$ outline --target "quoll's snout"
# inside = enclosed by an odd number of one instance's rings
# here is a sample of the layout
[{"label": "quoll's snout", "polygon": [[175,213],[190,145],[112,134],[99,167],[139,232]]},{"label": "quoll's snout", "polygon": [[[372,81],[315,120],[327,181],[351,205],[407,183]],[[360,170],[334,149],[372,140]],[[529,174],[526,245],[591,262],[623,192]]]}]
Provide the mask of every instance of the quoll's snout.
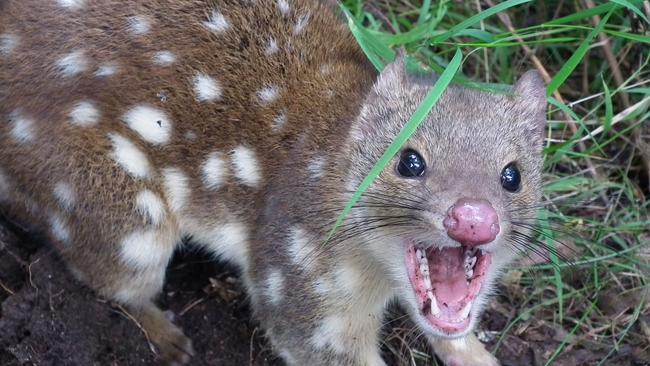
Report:
[{"label": "quoll's snout", "polygon": [[461,198],[449,208],[447,216],[443,222],[448,234],[452,239],[456,240],[464,245],[475,246],[489,243],[493,241],[500,231],[499,220],[498,216],[495,210],[488,201],[479,199]]}]

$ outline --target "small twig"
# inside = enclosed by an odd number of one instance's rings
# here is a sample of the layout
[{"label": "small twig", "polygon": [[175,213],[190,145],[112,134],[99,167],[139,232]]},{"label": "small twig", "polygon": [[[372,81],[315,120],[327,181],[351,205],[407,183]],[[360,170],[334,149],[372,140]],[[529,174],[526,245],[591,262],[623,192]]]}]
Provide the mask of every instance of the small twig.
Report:
[{"label": "small twig", "polygon": [[111,305],[119,310],[117,313],[125,317],[134,323],[141,331],[144,335],[150,349],[154,355],[159,356],[153,344],[150,339],[149,335],[147,331],[137,320],[134,316],[127,311],[124,307],[119,304],[115,303],[111,303]]},{"label": "small twig", "polygon": [[30,285],[38,292],[39,291],[38,287],[34,284],[32,276],[32,269],[31,271],[32,265],[33,265],[37,264],[40,260],[42,258],[37,258],[35,261],[31,262],[28,266],[28,273]]},{"label": "small twig", "polygon": [[254,338],[259,328],[255,327],[251,335],[250,341],[249,354],[249,365],[252,366],[253,366],[253,362]]},{"label": "small twig", "polygon": [[180,311],[178,315],[181,316],[182,316],[197,305],[205,301],[207,299],[205,298],[200,298],[194,301],[193,301],[187,305]]},{"label": "small twig", "polygon": [[0,288],[1,288],[8,293],[13,296],[14,294],[15,296],[15,292],[13,291],[8,287],[1,282],[0,283]]}]

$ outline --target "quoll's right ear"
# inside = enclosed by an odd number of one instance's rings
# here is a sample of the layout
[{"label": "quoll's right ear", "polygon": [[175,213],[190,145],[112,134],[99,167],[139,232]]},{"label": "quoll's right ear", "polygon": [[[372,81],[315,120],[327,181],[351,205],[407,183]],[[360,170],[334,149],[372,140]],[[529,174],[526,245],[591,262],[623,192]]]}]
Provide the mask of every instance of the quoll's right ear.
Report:
[{"label": "quoll's right ear", "polygon": [[517,81],[512,89],[513,96],[518,104],[523,107],[519,110],[525,111],[527,115],[523,117],[523,122],[527,124],[526,128],[531,132],[534,139],[540,139],[543,137],[546,120],[546,110],[547,106],[546,87],[543,79],[539,72],[531,70],[523,74]]}]

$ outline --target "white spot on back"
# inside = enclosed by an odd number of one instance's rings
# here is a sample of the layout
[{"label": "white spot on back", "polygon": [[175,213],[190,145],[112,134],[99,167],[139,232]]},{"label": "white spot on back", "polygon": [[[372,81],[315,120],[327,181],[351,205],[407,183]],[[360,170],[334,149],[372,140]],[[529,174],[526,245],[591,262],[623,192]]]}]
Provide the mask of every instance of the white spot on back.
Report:
[{"label": "white spot on back", "polygon": [[277,3],[277,5],[281,13],[281,14],[285,16],[289,14],[290,8],[287,0],[278,0]]},{"label": "white spot on back", "polygon": [[260,104],[265,105],[271,103],[277,99],[279,95],[279,90],[278,86],[274,85],[269,85],[264,87],[257,92],[257,96],[259,100]]},{"label": "white spot on back", "polygon": [[8,177],[2,168],[0,168],[0,202],[3,202],[8,200],[9,199],[10,189],[10,185]]},{"label": "white spot on back", "polygon": [[0,35],[0,55],[5,56],[10,55],[17,46],[19,41],[18,37],[16,35],[7,33]]},{"label": "white spot on back", "polygon": [[150,173],[150,164],[145,154],[134,144],[126,138],[119,134],[112,133],[107,134],[113,145],[113,150],[110,156],[132,176],[136,178],[147,178]]},{"label": "white spot on back", "polygon": [[325,317],[311,338],[311,343],[316,350],[322,350],[329,348],[334,352],[339,354],[344,353],[345,349],[344,345],[342,342],[345,336],[345,332],[347,325],[345,319],[339,316],[332,315]]},{"label": "white spot on back", "polygon": [[325,76],[331,75],[333,71],[333,67],[330,63],[326,63],[326,64],[321,65],[320,69],[320,73]]},{"label": "white spot on back", "polygon": [[77,75],[87,70],[88,66],[88,61],[85,56],[84,51],[78,50],[67,54],[59,59],[56,64],[57,69],[60,74],[65,77],[72,77]]},{"label": "white spot on back", "polygon": [[210,239],[208,247],[211,250],[217,255],[242,267],[246,271],[248,267],[248,228],[242,223],[233,222],[227,223],[209,231],[208,235]]},{"label": "white spot on back", "polygon": [[169,66],[173,64],[176,60],[176,57],[171,51],[165,50],[161,51],[159,51],[155,53],[152,60],[154,64],[161,66]]},{"label": "white spot on back", "polygon": [[10,116],[10,123],[12,126],[10,134],[15,141],[19,143],[27,143],[33,141],[35,137],[35,122],[31,119],[24,116],[19,112],[15,110]]},{"label": "white spot on back", "polygon": [[165,192],[167,201],[172,211],[178,212],[182,210],[186,204],[190,193],[189,183],[189,178],[180,170],[176,168],[167,168],[162,171]]},{"label": "white spot on back", "polygon": [[106,77],[114,75],[117,71],[117,67],[115,64],[111,63],[104,63],[106,64],[101,64],[96,71],[95,74],[96,77]]},{"label": "white spot on back", "polygon": [[208,156],[205,162],[201,166],[203,182],[207,189],[217,189],[224,183],[226,175],[226,164],[223,159],[221,153],[217,152],[211,152]]},{"label": "white spot on back", "polygon": [[132,266],[138,268],[148,268],[161,266],[167,262],[171,256],[169,249],[162,246],[164,244],[158,236],[157,230],[145,230],[133,232],[122,239],[120,247],[120,253],[123,261]]},{"label": "white spot on back", "polygon": [[253,187],[257,186],[261,178],[258,163],[254,152],[246,146],[241,145],[232,150],[232,161],[236,177],[242,181],[246,185]]},{"label": "white spot on back", "polygon": [[328,296],[332,291],[333,287],[331,282],[328,278],[319,277],[313,284],[313,288],[316,293],[323,296]]},{"label": "white spot on back", "polygon": [[56,0],[59,5],[59,6],[73,10],[79,9],[84,4],[84,0]]},{"label": "white spot on back", "polygon": [[295,24],[293,29],[293,33],[294,35],[298,35],[302,33],[306,27],[308,23],[309,19],[309,15],[307,14],[305,15],[300,15],[297,20]]},{"label": "white spot on back", "polygon": [[265,54],[270,56],[278,52],[279,51],[279,47],[276,39],[272,37],[267,41],[267,44],[265,48]]},{"label": "white spot on back", "polygon": [[193,131],[187,131],[184,135],[184,136],[187,140],[194,141],[197,139],[197,136],[195,132]]},{"label": "white spot on back", "polygon": [[224,15],[220,12],[216,10],[213,10],[208,18],[208,20],[203,22],[203,24],[206,28],[215,33],[219,33],[224,31],[229,28],[229,24]]},{"label": "white spot on back", "polygon": [[321,178],[323,175],[323,167],[325,163],[325,159],[322,157],[318,156],[311,159],[308,164],[307,169],[311,177],[317,179]]},{"label": "white spot on back", "polygon": [[268,276],[265,281],[265,291],[266,295],[270,302],[274,305],[278,305],[282,299],[284,295],[284,277],[279,269],[274,269],[269,272]]},{"label": "white spot on back", "polygon": [[363,278],[362,274],[354,264],[350,261],[344,261],[339,264],[335,271],[335,276],[336,288],[342,290],[349,295],[357,293],[363,286]]},{"label": "white spot on back", "polygon": [[145,189],[137,194],[136,199],[136,210],[140,213],[153,225],[157,226],[161,224],[165,215],[165,207],[163,201],[153,192],[147,189]]},{"label": "white spot on back", "polygon": [[134,130],[145,140],[150,143],[155,145],[167,143],[169,141],[172,130],[172,124],[165,112],[147,105],[138,105],[129,110],[122,118],[122,119],[130,128]]},{"label": "white spot on back", "polygon": [[132,16],[127,19],[129,33],[130,32],[135,35],[141,35],[147,33],[150,29],[151,25],[149,19],[141,15]]},{"label": "white spot on back", "polygon": [[193,79],[193,86],[197,101],[206,102],[217,100],[221,98],[222,92],[221,86],[219,84],[215,79],[203,73],[198,73]]},{"label": "white spot on back", "polygon": [[50,230],[53,237],[57,240],[63,243],[69,243],[71,235],[64,218],[57,214],[52,214],[49,218]]},{"label": "white spot on back", "polygon": [[93,102],[87,101],[81,101],[74,105],[72,110],[69,115],[71,123],[78,126],[85,127],[91,126],[96,124],[99,122],[100,114]]},{"label": "white spot on back", "polygon": [[286,112],[282,112],[275,117],[274,118],[272,122],[272,130],[277,133],[277,132],[281,131],[283,127],[287,120]]},{"label": "white spot on back", "polygon": [[289,235],[289,241],[288,252],[292,263],[304,269],[308,269],[310,265],[315,259],[316,250],[311,244],[306,232],[302,228],[295,226],[291,228]]},{"label": "white spot on back", "polygon": [[279,354],[284,361],[285,361],[287,365],[297,365],[298,363],[294,356],[291,353],[288,349],[284,348],[283,347],[280,351],[279,349]]},{"label": "white spot on back", "polygon": [[72,186],[68,183],[63,181],[58,181],[54,186],[53,193],[60,207],[65,210],[71,211],[74,206],[76,202],[76,197],[75,192]]}]

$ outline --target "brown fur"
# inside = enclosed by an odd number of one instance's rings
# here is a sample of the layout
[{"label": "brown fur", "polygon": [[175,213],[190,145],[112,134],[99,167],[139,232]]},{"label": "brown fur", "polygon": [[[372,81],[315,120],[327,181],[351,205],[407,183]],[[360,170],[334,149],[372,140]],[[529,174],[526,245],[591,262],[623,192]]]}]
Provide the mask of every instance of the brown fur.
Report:
[{"label": "brown fur", "polygon": [[[392,266],[380,255],[382,239],[407,234],[442,236],[424,217],[411,223],[355,232],[376,210],[355,210],[328,247],[320,246],[343,204],[419,103],[434,80],[407,76],[398,61],[379,77],[331,6],[309,1],[291,1],[288,15],[281,14],[275,1],[242,1],[86,0],[80,9],[63,9],[53,0],[0,0],[0,35],[10,33],[20,37],[16,48],[0,58],[0,172],[9,177],[8,202],[3,207],[10,216],[46,229],[59,216],[70,231],[69,244],[50,238],[76,274],[101,294],[128,305],[158,347],[165,362],[185,362],[192,351],[190,343],[151,302],[162,286],[166,263],[184,235],[217,254],[209,229],[237,221],[250,231],[241,245],[246,255],[243,275],[256,315],[266,327],[270,340],[287,362],[299,364],[382,364],[377,349],[377,335],[386,302],[397,296],[391,277]],[[432,194],[425,202],[436,216],[467,191],[503,202],[500,214],[508,218],[507,206],[533,207],[539,198],[541,161],[539,148],[543,118],[543,84],[530,74],[514,90],[520,97],[486,94],[452,86],[408,145],[420,149],[438,173],[424,183],[400,180],[387,168],[368,193],[390,195],[400,200]],[[254,188],[241,183],[227,165],[228,177],[216,191],[202,183],[201,168],[210,152],[220,152],[227,164],[236,146],[246,146],[255,152],[262,181]],[[173,124],[170,141],[157,146],[144,140],[121,120],[128,109],[143,102],[166,112]],[[151,231],[162,260],[143,268],[121,261],[119,244],[128,233]],[[109,134],[122,134],[145,154],[151,165],[150,178],[135,179],[111,157],[112,146]],[[523,193],[513,199],[495,186],[476,184],[493,178],[507,162],[518,160],[525,170]],[[312,334],[327,334],[318,325],[338,313],[350,324],[334,336],[350,346],[341,353],[332,342],[319,348],[308,341]],[[187,176],[189,199],[180,211],[171,207],[163,176],[171,168]],[[156,226],[137,211],[136,196],[146,188],[164,201],[164,220]],[[192,79],[198,71],[218,79],[223,91],[220,100],[200,103],[192,91]],[[68,123],[70,110],[80,100],[92,100],[102,116],[96,126],[81,127]],[[55,65],[63,54],[84,49],[88,67],[76,76],[62,77]],[[15,111],[34,120],[34,140],[20,145],[10,136]],[[282,269],[284,292],[278,306],[263,295],[270,269]],[[63,210],[52,193],[57,181],[66,181],[76,189],[74,207]],[[298,225],[303,228],[308,254],[297,264],[286,251]],[[231,24],[228,30],[215,35],[202,24],[216,7]],[[152,29],[143,35],[129,34],[129,16],[145,15]],[[279,86],[279,98],[266,106],[257,101],[259,88],[271,84]],[[178,59],[170,66],[155,66],[150,59],[160,50],[171,50]],[[106,61],[119,67],[114,76],[98,77],[93,74]],[[306,167],[315,159],[323,159],[322,177],[312,177]],[[484,360],[493,360],[470,335],[471,352]],[[314,286],[323,279],[342,287],[324,293]],[[270,36],[277,40],[279,51],[269,57],[264,51]],[[308,24],[299,35],[291,31],[301,16],[308,16]],[[349,284],[335,279],[341,270],[356,274]],[[283,113],[287,121],[279,131],[273,128],[274,119]],[[436,345],[443,355],[453,348],[440,339]],[[397,206],[379,212],[403,215]]]}]

